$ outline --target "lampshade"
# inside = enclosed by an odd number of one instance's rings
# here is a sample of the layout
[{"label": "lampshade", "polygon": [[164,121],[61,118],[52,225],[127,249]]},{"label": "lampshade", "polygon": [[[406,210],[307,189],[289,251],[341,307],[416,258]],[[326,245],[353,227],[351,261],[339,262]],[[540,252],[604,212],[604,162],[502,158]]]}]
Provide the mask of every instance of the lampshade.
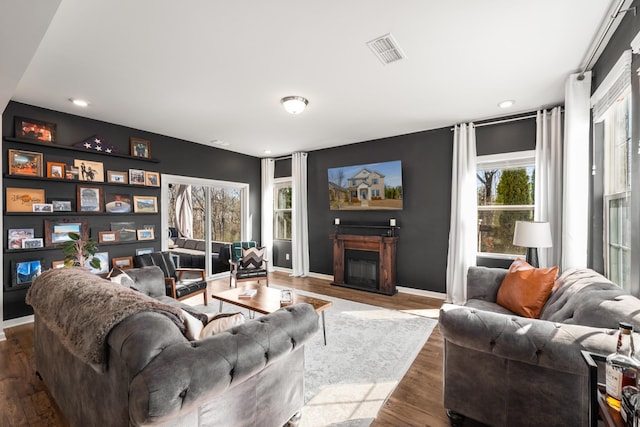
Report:
[{"label": "lampshade", "polygon": [[298,96],[288,96],[281,99],[281,102],[286,111],[291,114],[298,114],[302,113],[308,104],[308,100],[302,97]]},{"label": "lampshade", "polygon": [[513,245],[530,248],[545,248],[552,247],[552,240],[550,226],[549,222],[536,222],[516,221],[513,241]]}]

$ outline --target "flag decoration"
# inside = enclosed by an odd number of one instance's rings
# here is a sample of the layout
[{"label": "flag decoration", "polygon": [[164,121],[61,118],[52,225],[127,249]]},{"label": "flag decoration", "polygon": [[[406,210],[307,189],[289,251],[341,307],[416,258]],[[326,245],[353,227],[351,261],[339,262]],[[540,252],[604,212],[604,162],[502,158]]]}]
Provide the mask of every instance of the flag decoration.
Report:
[{"label": "flag decoration", "polygon": [[81,148],[90,151],[101,152],[99,153],[110,154],[119,153],[118,149],[111,145],[105,138],[98,135],[94,135],[82,141],[75,144],[74,145],[75,148]]}]

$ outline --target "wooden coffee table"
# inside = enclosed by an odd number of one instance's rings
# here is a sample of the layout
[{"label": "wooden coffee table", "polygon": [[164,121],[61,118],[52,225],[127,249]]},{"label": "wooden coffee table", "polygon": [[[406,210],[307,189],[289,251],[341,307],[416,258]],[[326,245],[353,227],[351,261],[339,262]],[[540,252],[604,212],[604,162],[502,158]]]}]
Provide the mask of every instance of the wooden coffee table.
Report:
[{"label": "wooden coffee table", "polygon": [[[212,294],[211,297],[220,301],[220,312],[224,302],[245,308],[251,311],[263,314],[269,314],[276,311],[282,307],[280,301],[281,291],[277,289],[264,286],[248,286],[244,287],[239,287],[224,291]],[[292,291],[293,300],[291,304],[306,303],[312,305],[316,312],[321,314],[324,342],[326,346],[326,333],[325,316],[324,311],[332,306],[332,302],[316,298],[298,294]],[[254,289],[258,292],[250,298],[239,298],[239,295],[249,289]]]}]

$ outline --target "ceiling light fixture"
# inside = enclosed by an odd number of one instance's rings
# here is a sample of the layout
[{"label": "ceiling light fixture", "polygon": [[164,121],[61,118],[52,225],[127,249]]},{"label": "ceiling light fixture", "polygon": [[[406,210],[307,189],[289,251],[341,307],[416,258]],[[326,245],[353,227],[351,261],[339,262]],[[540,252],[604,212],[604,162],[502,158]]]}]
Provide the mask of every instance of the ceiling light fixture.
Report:
[{"label": "ceiling light fixture", "polygon": [[501,108],[507,108],[512,107],[515,103],[515,101],[511,100],[506,100],[501,102],[497,105]]},{"label": "ceiling light fixture", "polygon": [[271,154],[272,152],[273,151],[266,149],[268,150],[264,150],[264,153],[267,154]]},{"label": "ceiling light fixture", "polygon": [[89,102],[85,100],[81,99],[77,99],[71,98],[68,100],[70,101],[75,105],[81,107],[87,107],[89,104]]},{"label": "ceiling light fixture", "polygon": [[302,113],[308,104],[309,101],[306,98],[298,96],[288,96],[281,99],[281,102],[286,111],[291,114],[298,114]]}]

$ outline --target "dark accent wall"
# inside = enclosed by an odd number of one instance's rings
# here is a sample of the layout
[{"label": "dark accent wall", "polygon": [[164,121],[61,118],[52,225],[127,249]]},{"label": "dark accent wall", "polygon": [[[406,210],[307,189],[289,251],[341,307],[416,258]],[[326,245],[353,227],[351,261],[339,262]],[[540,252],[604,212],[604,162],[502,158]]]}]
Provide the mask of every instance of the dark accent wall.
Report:
[{"label": "dark accent wall", "polygon": [[[252,235],[247,237],[260,240],[261,184],[260,159],[253,157],[174,138],[118,125],[14,102],[10,102],[3,114],[3,137],[14,137],[13,125],[15,116],[19,116],[57,123],[58,143],[64,145],[72,145],[96,134],[103,137],[125,154],[129,154],[130,148],[129,138],[133,136],[151,140],[151,157],[158,159],[159,163],[143,163],[129,159],[95,155],[89,160],[100,161],[104,158],[105,168],[126,171],[130,168],[150,170],[168,174],[246,183],[250,185],[249,203]],[[29,307],[24,304],[25,291],[4,292],[4,319],[24,316],[32,313]],[[48,153],[47,148],[25,144],[24,149],[30,151],[45,152],[45,161],[58,160],[53,157],[58,155],[62,161],[69,162],[69,158],[83,158],[84,153],[64,150]],[[159,240],[152,245],[141,242],[133,246],[125,245],[108,247],[109,257],[116,256],[135,255],[135,247],[153,247],[160,250]],[[109,223],[116,216],[91,216],[90,221],[90,230],[108,229]],[[142,218],[135,217],[136,225],[149,221],[156,226],[156,235],[165,227],[160,222],[160,215]],[[147,189],[137,189],[124,186],[122,191],[134,194],[146,194]],[[62,259],[61,253],[56,251],[41,251],[47,256]],[[6,281],[10,267],[6,256],[2,256]],[[7,149],[3,148],[3,170],[7,172]],[[35,185],[43,185],[46,191],[49,185],[46,181],[33,181]],[[6,248],[6,223],[3,236],[3,248]],[[31,219],[37,218],[41,228],[42,217],[25,217]],[[12,216],[10,221],[14,223],[16,217]],[[92,238],[98,235],[92,232]],[[20,185],[27,188],[31,185]]]}]

